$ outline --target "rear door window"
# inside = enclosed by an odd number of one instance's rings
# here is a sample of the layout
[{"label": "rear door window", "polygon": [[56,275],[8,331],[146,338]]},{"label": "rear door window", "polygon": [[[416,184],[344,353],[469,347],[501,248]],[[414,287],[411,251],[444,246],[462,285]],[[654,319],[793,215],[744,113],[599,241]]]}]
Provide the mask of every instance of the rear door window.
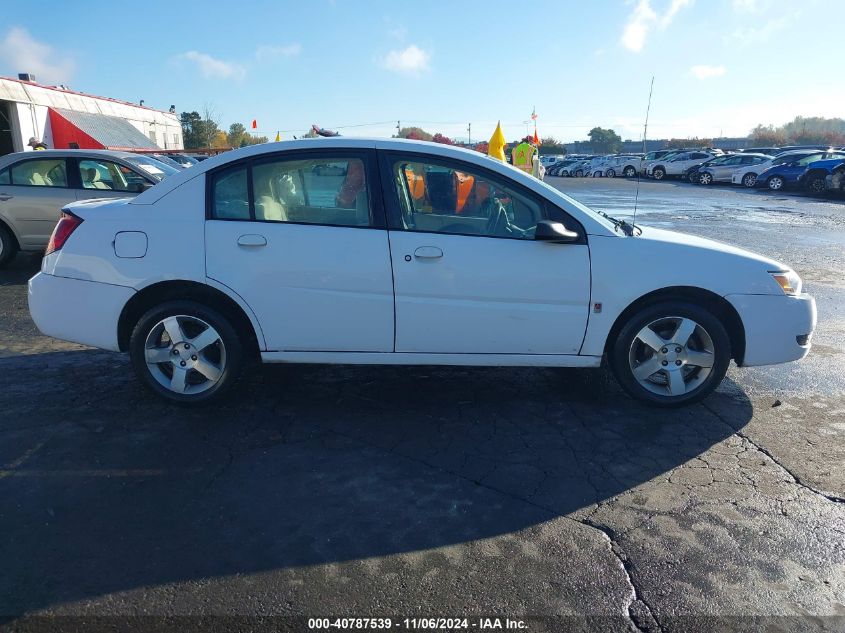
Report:
[{"label": "rear door window", "polygon": [[11,167],[11,185],[54,187],[67,187],[67,171],[65,158],[55,159],[27,160],[16,164]]},{"label": "rear door window", "polygon": [[0,171],[0,185],[7,185],[11,184],[11,180],[10,176],[9,169],[4,169],[6,170]]}]

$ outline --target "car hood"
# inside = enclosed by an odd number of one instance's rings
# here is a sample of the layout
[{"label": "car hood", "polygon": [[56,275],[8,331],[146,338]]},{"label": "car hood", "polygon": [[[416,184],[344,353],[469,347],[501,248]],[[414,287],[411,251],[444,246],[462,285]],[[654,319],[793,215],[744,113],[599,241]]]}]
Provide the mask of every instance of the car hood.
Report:
[{"label": "car hood", "polygon": [[634,239],[643,240],[654,243],[654,247],[677,249],[690,252],[695,251],[706,251],[723,255],[723,261],[733,258],[744,262],[759,265],[769,271],[784,270],[791,270],[791,268],[777,261],[760,254],[750,251],[719,241],[688,234],[645,226],[637,225],[643,232]]}]

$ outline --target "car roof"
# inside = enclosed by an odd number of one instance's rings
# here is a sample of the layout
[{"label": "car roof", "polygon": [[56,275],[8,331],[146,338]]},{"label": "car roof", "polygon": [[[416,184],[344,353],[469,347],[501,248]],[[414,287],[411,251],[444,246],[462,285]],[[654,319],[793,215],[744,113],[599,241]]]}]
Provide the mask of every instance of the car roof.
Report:
[{"label": "car roof", "polygon": [[23,159],[38,158],[61,158],[85,156],[97,156],[105,158],[115,158],[124,159],[128,157],[140,156],[143,155],[125,151],[86,149],[49,149],[44,150],[17,152],[0,157],[0,167],[4,167],[8,165]]}]

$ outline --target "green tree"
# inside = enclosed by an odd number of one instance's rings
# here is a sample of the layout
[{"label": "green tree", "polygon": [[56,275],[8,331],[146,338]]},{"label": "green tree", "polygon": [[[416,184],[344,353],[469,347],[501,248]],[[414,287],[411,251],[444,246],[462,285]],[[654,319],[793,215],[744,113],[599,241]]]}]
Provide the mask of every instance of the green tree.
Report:
[{"label": "green tree", "polygon": [[541,144],[539,150],[540,155],[550,154],[566,154],[565,144],[550,136],[548,137],[541,138]]},{"label": "green tree", "polygon": [[750,132],[749,137],[755,144],[785,145],[790,144],[823,144],[838,145],[845,144],[845,119],[840,118],[808,117],[797,116],[791,121],[780,126],[765,125],[758,125]]},{"label": "green tree", "polygon": [[610,153],[617,152],[621,149],[622,139],[613,129],[604,129],[600,127],[594,127],[588,134],[594,152],[600,152]]},{"label": "green tree", "polygon": [[247,136],[246,127],[240,123],[231,123],[228,134],[226,135],[228,146],[234,148],[241,147],[245,136]]},{"label": "green tree", "polygon": [[180,113],[180,121],[183,132],[183,142],[186,149],[206,148],[211,147],[217,137],[217,134],[220,130],[218,124],[213,118],[213,114],[210,108],[205,108],[204,114],[202,115],[196,111]]}]

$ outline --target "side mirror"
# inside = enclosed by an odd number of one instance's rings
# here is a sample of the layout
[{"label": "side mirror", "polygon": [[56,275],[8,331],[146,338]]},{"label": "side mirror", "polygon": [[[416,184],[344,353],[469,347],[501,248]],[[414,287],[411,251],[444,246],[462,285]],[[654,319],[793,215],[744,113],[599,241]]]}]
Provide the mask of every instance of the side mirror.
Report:
[{"label": "side mirror", "polygon": [[548,220],[541,220],[536,224],[534,239],[538,241],[544,241],[552,243],[571,243],[577,241],[579,237],[578,233],[568,230],[563,223]]}]

